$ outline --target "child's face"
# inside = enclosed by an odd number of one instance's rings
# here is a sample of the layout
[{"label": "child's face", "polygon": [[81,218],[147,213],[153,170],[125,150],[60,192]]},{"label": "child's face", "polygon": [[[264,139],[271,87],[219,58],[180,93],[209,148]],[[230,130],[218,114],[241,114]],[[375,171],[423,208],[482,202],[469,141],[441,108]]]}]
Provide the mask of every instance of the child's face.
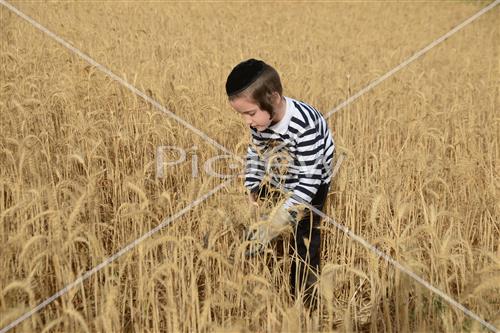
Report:
[{"label": "child's face", "polygon": [[254,128],[258,131],[263,131],[270,126],[272,120],[268,112],[260,109],[258,105],[246,96],[241,96],[229,102],[232,107],[242,116],[246,124]]}]

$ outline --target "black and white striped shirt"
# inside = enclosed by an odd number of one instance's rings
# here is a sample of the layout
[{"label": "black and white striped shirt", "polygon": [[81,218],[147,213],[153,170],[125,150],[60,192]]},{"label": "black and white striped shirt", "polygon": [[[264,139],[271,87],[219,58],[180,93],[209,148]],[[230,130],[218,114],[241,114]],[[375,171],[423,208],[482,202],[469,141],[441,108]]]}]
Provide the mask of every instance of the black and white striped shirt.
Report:
[{"label": "black and white striped shirt", "polygon": [[[326,121],[320,112],[308,104],[285,96],[286,104],[286,111],[284,117],[277,123],[261,132],[251,127],[252,141],[247,150],[247,159],[245,171],[245,186],[252,192],[257,191],[266,173],[275,186],[281,186],[291,194],[284,206],[288,208],[302,201],[310,204],[320,185],[331,182],[333,168],[332,164],[335,148],[334,142]],[[285,166],[286,171],[279,172],[281,166]]]}]

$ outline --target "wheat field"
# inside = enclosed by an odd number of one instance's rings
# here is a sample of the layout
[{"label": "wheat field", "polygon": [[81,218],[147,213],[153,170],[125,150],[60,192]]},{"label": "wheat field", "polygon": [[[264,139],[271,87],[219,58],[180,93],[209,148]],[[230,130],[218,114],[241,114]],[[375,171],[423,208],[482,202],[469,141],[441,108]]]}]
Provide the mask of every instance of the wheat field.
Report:
[{"label": "wheat field", "polygon": [[[202,166],[222,152],[5,8],[0,5],[0,93],[0,329],[197,199],[225,181],[206,172]],[[327,120],[337,145],[337,158],[345,156],[330,191],[324,212],[483,318],[500,328],[500,198],[499,28],[500,12],[498,6]],[[265,60],[279,71],[287,95],[310,103],[325,113],[488,4],[484,2],[328,2],[250,3],[228,2],[42,2],[12,1],[13,5],[236,154],[244,157],[249,139],[248,129],[227,102],[223,85],[234,64],[251,57]],[[319,310],[311,313],[290,298],[288,280],[290,261],[271,250],[261,257],[244,259],[243,230],[256,216],[248,204],[241,177],[234,177],[219,191],[12,329],[16,332],[267,332],[331,331],[348,332],[478,332],[486,329],[324,221],[322,225],[322,265]],[[185,162],[169,167],[161,179],[155,176],[157,146],[179,146],[189,151]],[[212,165],[218,172],[235,175],[227,157]]]}]

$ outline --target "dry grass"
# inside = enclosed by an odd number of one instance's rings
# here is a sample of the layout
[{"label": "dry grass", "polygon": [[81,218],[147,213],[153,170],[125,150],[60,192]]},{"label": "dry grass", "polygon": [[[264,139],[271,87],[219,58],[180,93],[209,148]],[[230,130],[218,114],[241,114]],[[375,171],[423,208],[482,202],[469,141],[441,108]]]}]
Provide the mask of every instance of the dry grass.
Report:
[{"label": "dry grass", "polygon": [[[155,179],[155,149],[161,145],[195,146],[200,168],[217,150],[1,7],[0,186],[0,327],[4,326],[177,211],[221,182],[201,171],[193,179],[190,161],[171,169],[164,179]],[[500,326],[499,123],[499,30],[498,7],[329,120],[340,153],[348,155],[330,193],[326,212],[486,319]],[[226,76],[233,65],[247,57],[263,58],[278,68],[284,80],[286,95],[308,101],[325,112],[481,8],[485,3],[450,2],[405,4],[391,3],[238,4],[234,3],[178,4],[49,3],[18,2],[14,4],[150,95],[233,151],[243,154],[248,140],[245,127],[227,105],[223,88]],[[243,259],[242,227],[251,223],[252,215],[240,179],[18,326],[14,331],[72,332],[245,331],[478,331],[482,328],[327,224],[324,228],[320,310],[309,317],[298,303],[291,303],[288,287],[289,260],[268,253],[267,260]],[[228,172],[228,166],[219,162],[218,170]]]}]

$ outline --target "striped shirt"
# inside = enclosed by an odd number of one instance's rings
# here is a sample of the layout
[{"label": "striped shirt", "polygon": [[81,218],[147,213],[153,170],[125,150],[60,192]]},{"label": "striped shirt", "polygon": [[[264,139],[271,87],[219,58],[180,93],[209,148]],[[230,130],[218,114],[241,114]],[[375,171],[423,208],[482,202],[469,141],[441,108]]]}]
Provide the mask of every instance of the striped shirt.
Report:
[{"label": "striped shirt", "polygon": [[277,123],[260,132],[251,127],[252,140],[247,150],[247,156],[245,172],[245,186],[252,192],[257,191],[266,174],[273,186],[281,187],[291,194],[284,206],[288,208],[301,202],[311,203],[320,185],[331,182],[333,168],[332,164],[335,151],[334,142],[326,121],[320,112],[308,104],[285,96],[286,104],[286,111],[284,117]]}]

